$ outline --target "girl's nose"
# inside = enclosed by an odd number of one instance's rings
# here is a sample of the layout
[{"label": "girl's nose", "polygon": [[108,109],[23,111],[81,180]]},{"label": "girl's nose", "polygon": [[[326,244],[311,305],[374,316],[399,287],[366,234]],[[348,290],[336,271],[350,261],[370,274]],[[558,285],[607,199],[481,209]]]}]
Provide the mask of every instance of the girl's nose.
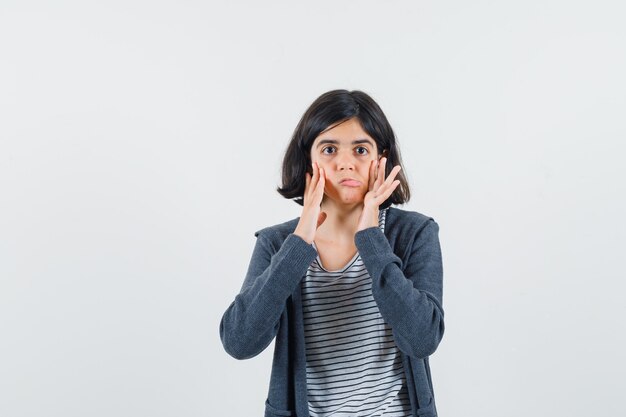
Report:
[{"label": "girl's nose", "polygon": [[343,170],[347,169],[352,170],[355,168],[356,161],[353,155],[346,153],[342,153],[344,154],[339,153],[336,159],[337,169],[339,170]]}]

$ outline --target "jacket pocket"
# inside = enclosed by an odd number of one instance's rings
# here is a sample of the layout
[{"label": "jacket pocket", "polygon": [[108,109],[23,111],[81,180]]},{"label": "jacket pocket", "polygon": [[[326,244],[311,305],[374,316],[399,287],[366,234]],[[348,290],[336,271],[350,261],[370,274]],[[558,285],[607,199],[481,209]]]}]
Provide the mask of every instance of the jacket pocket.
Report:
[{"label": "jacket pocket", "polygon": [[433,397],[431,397],[429,402],[427,405],[420,407],[417,411],[417,416],[422,417],[436,417],[435,410],[435,403]]},{"label": "jacket pocket", "polygon": [[295,411],[285,410],[278,409],[273,407],[269,402],[269,400],[266,400],[265,405],[265,412],[264,417],[294,417],[296,416]]}]

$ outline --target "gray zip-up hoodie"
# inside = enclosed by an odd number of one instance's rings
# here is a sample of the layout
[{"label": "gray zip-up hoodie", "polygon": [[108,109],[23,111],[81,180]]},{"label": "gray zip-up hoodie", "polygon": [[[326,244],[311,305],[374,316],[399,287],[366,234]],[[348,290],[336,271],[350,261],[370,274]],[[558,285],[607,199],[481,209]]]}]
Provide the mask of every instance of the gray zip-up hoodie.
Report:
[{"label": "gray zip-up hoodie", "polygon": [[[265,417],[288,416],[309,417],[306,381],[305,343],[300,284],[310,264],[318,256],[315,248],[293,233],[300,218],[296,218],[255,232],[257,238],[246,276],[240,291],[223,315],[220,325],[220,337],[226,352],[237,359],[247,359],[258,355],[276,338],[268,396],[265,406]],[[434,219],[417,212],[390,207],[387,213],[384,233],[379,227],[371,227],[355,233],[355,244],[372,281],[372,293],[382,316],[392,329],[394,340],[402,355],[408,390],[414,416],[427,417],[437,416],[428,356],[435,352],[444,334],[444,313],[442,305],[443,272],[441,251],[438,235],[439,227]]]}]

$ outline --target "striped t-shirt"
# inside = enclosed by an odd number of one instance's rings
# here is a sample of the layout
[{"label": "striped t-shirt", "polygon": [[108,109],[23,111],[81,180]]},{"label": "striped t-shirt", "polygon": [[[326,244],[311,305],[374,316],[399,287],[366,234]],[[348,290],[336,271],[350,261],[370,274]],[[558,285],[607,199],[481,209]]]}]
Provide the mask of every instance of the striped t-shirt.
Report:
[{"label": "striped t-shirt", "polygon": [[[401,357],[393,338],[390,326],[383,320],[371,291],[371,279],[358,253],[341,270],[331,271],[324,268],[319,255],[310,265],[301,286],[305,335],[307,382],[309,410],[312,417],[370,416],[405,417],[412,415]],[[384,232],[386,209],[379,212],[379,226]]]}]

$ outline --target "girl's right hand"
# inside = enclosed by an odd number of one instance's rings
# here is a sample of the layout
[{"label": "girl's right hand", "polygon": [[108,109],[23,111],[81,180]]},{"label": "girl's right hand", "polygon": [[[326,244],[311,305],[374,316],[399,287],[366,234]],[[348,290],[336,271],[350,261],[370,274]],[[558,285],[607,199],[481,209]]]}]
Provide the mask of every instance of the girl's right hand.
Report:
[{"label": "girl's right hand", "polygon": [[303,199],[303,210],[297,226],[294,233],[311,245],[314,240],[315,234],[318,227],[325,221],[327,214],[321,211],[321,203],[324,195],[325,179],[325,174],[323,168],[319,168],[318,163],[313,163],[313,177],[307,172],[305,175],[305,189]]}]

